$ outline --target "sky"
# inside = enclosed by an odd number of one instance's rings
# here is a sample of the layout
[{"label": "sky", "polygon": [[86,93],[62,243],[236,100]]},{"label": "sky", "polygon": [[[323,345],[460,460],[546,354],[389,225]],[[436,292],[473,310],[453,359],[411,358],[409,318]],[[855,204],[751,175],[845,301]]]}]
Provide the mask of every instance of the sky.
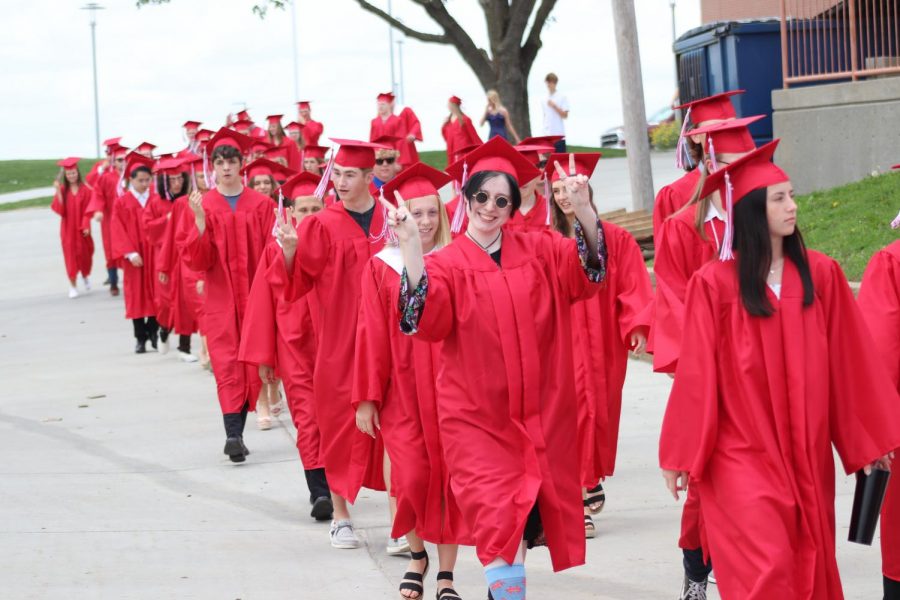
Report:
[{"label": "sky", "polygon": [[[101,139],[120,135],[130,147],[145,139],[158,145],[158,151],[174,151],[184,146],[180,124],[191,118],[213,130],[221,126],[227,113],[246,107],[258,123],[268,114],[285,113],[285,124],[295,116],[294,100],[313,100],[313,117],[325,123],[325,137],[366,138],[377,92],[391,89],[388,25],[351,0],[297,1],[294,9],[270,9],[264,20],[254,15],[251,8],[261,0],[173,0],[168,4],[137,8],[133,0],[98,0],[106,9],[97,13],[97,58]],[[80,0],[31,0],[5,12],[0,47],[0,87],[12,101],[2,110],[4,135],[0,140],[0,159],[49,158],[71,155],[87,157],[95,155],[94,108],[89,16]],[[543,75],[552,70],[560,77],[559,89],[568,97],[572,109],[566,127],[570,144],[599,145],[600,133],[623,122],[610,0],[560,0],[542,34],[543,45],[529,77],[531,129],[538,134],[541,127],[541,99],[547,95]],[[403,101],[416,111],[424,127],[423,149],[444,149],[439,129],[447,113],[445,99],[454,94],[464,99],[463,109],[477,121],[485,105],[484,93],[474,75],[452,46],[423,43],[395,33],[395,40],[402,39]],[[667,106],[676,90],[669,0],[635,0],[647,114]],[[480,46],[486,43],[484,16],[476,0],[447,0],[447,7]],[[433,33],[441,31],[420,8],[408,0],[392,0],[393,13],[410,26]],[[700,25],[699,0],[676,0],[677,35]],[[300,99],[296,99],[291,20],[296,13]],[[399,53],[395,42],[396,73],[399,80]],[[385,9],[389,0],[372,0]]]}]

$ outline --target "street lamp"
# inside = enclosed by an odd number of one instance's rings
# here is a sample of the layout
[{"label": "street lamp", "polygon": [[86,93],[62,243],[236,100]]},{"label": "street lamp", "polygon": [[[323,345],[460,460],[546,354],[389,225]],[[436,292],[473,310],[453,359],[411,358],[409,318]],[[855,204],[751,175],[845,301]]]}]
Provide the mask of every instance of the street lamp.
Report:
[{"label": "street lamp", "polygon": [[[389,24],[389,50],[390,58],[391,80],[391,93],[396,93],[397,89],[395,71],[394,44],[393,33],[394,29],[392,24]],[[392,17],[392,0],[388,0],[387,7],[388,5],[388,15]]]},{"label": "street lamp", "polygon": [[94,95],[95,129],[96,157],[101,159],[100,148],[99,104],[98,95],[98,82],[97,71],[96,48],[96,11],[105,9],[102,6],[94,2],[90,2],[80,9],[89,11],[91,32],[92,50],[93,77]]},{"label": "street lamp", "polygon": [[398,52],[399,80],[399,92],[400,104],[405,105],[404,79],[403,62],[403,39],[401,38],[396,41]]},{"label": "street lamp", "polygon": [[297,26],[296,5],[298,0],[291,1],[291,13],[293,46],[294,84],[294,98],[295,100],[299,99],[299,73],[298,62],[297,39]]}]

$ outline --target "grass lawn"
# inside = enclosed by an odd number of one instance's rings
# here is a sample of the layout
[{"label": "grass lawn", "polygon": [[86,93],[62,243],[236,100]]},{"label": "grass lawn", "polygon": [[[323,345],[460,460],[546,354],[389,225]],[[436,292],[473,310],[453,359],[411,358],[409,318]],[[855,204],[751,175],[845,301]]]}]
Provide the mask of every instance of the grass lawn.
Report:
[{"label": "grass lawn", "polygon": [[26,208],[43,207],[49,207],[52,202],[52,196],[50,197],[39,198],[7,203],[0,203],[0,212],[4,212],[9,211]]},{"label": "grass lawn", "polygon": [[[56,159],[46,159],[42,160],[18,160],[0,161],[0,193],[5,193],[51,186],[59,170]],[[96,161],[96,159],[83,159],[80,164],[83,176],[88,172]]]},{"label": "grass lawn", "polygon": [[798,221],[808,247],[825,253],[839,261],[850,281],[859,281],[867,264],[873,253],[898,238],[898,232],[891,229],[889,223],[900,209],[900,173],[889,173],[822,192],[817,192],[798,197]]}]

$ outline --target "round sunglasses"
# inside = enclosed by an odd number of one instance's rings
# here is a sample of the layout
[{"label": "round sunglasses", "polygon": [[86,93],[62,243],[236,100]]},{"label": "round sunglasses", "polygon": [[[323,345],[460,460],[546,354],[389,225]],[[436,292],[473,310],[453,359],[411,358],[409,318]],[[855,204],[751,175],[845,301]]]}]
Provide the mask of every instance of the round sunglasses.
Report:
[{"label": "round sunglasses", "polygon": [[[498,196],[494,199],[494,203],[497,208],[502,209],[506,207],[510,204],[510,200],[503,196]],[[480,204],[485,204],[490,199],[487,193],[483,191],[479,191],[474,195],[474,199]]]}]

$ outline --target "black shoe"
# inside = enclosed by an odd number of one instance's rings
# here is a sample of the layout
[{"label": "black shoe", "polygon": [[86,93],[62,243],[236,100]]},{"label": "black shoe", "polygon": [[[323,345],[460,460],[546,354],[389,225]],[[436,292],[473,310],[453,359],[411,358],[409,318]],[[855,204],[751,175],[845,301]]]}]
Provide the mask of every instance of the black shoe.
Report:
[{"label": "black shoe", "polygon": [[152,335],[149,340],[152,347],[154,351],[158,351],[158,341],[159,339],[157,335]]},{"label": "black shoe", "polygon": [[248,452],[243,442],[242,438],[236,437],[228,437],[224,447],[224,453],[229,456],[230,460],[235,463],[244,462],[249,451]]},{"label": "black shoe", "polygon": [[146,353],[146,341],[137,341],[136,344],[135,349],[135,353],[137,354],[141,354]]},{"label": "black shoe", "polygon": [[165,344],[168,340],[169,335],[170,331],[164,328],[160,328],[159,333],[159,340]]},{"label": "black shoe", "polygon": [[315,500],[310,516],[314,518],[317,521],[328,521],[332,519],[333,515],[333,504],[330,497],[322,496]]}]

